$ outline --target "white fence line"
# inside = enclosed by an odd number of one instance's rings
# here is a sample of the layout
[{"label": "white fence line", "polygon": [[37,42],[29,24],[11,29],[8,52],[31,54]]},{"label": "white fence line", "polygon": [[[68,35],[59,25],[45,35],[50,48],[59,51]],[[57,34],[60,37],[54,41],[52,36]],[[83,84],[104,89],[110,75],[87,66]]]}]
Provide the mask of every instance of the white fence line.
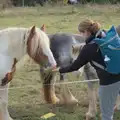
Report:
[{"label": "white fence line", "polygon": [[[54,84],[45,84],[48,85],[54,85],[67,84],[72,84],[81,83],[94,82],[98,82],[100,80],[98,79],[94,79],[90,80],[86,80],[80,81],[66,82],[62,82],[58,83],[58,82]],[[20,87],[16,87],[4,88],[0,88],[0,90],[9,89],[9,90],[18,89],[27,88],[32,87],[36,87],[36,85],[27,85],[22,87],[18,86]]]}]

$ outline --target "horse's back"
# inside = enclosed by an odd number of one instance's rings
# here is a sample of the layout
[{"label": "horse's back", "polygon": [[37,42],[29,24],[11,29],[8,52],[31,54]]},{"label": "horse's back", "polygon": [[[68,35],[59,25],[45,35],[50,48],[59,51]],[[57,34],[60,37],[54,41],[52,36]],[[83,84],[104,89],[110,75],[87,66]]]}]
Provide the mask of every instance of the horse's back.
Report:
[{"label": "horse's back", "polygon": [[72,61],[73,60],[72,55],[72,48],[73,42],[74,40],[72,36],[68,34],[64,34],[60,33],[62,34],[58,33],[60,34],[56,34],[49,36],[50,40],[50,44],[51,50],[52,51],[58,65],[61,66],[65,66],[69,65]]}]

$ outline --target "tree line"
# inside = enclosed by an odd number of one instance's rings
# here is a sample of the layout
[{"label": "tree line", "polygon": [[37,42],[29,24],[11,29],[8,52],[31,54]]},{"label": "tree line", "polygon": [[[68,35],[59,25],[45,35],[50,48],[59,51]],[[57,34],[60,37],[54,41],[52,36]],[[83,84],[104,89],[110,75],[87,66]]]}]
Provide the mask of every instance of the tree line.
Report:
[{"label": "tree line", "polygon": [[[57,3],[62,2],[66,4],[70,4],[70,1],[75,1],[73,0],[0,0],[1,1],[0,4],[3,4],[1,3],[6,4],[10,4],[14,6],[24,6],[22,5],[27,6],[34,6],[38,4],[40,4],[41,6],[45,6],[44,5],[47,1],[48,4],[51,3],[49,4],[53,3]],[[80,4],[93,3],[104,4],[108,3],[115,4],[120,3],[120,0],[77,0],[78,2],[76,3]],[[5,2],[2,2],[3,1]]]}]

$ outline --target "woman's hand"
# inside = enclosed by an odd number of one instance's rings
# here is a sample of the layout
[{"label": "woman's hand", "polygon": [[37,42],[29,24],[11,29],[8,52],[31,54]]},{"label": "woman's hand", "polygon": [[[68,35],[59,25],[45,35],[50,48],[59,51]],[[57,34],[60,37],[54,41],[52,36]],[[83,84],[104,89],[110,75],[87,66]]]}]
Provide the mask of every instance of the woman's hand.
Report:
[{"label": "woman's hand", "polygon": [[54,69],[51,71],[55,73],[59,72],[60,67],[58,67]]},{"label": "woman's hand", "polygon": [[60,67],[55,68],[53,69],[54,68],[50,68],[44,69],[45,73],[55,73],[59,72]]}]

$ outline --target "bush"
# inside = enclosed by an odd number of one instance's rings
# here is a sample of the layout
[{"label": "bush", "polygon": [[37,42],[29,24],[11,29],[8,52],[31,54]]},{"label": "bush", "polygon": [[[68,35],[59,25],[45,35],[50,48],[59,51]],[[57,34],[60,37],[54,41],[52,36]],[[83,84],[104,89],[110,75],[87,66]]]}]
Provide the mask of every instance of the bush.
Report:
[{"label": "bush", "polygon": [[13,5],[16,6],[22,6],[24,4],[24,6],[35,6],[36,4],[40,4],[42,7],[44,3],[45,2],[48,0],[24,0],[24,2],[23,4],[23,0],[11,0]]},{"label": "bush", "polygon": [[94,3],[104,4],[105,3],[109,3],[114,4],[120,1],[118,0],[91,0],[96,2]]},{"label": "bush", "polygon": [[120,2],[120,0],[82,0],[79,2],[86,3],[94,3],[103,4],[108,3],[115,4],[119,2]]},{"label": "bush", "polygon": [[[40,4],[42,7],[46,1],[48,1],[48,3],[53,3],[64,2],[64,0],[28,0],[24,0],[24,4],[25,6],[35,6],[36,4]],[[77,0],[81,3],[94,3],[103,4],[108,3],[115,4],[119,2],[120,2],[120,0]],[[23,4],[22,2],[23,0],[11,0],[13,5],[16,6],[22,6]]]}]

